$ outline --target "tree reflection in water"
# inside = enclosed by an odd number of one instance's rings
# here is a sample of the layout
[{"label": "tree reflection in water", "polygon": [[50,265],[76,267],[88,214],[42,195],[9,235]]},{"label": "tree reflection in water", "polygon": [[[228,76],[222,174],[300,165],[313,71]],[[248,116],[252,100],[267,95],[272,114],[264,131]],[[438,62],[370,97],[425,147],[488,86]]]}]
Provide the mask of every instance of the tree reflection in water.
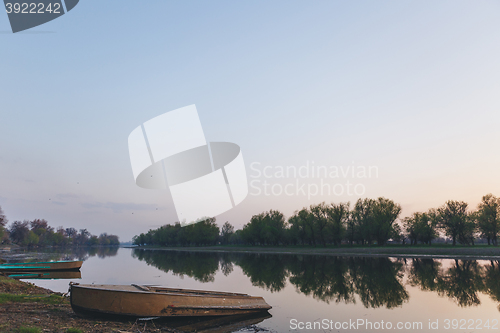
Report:
[{"label": "tree reflection in water", "polygon": [[444,295],[452,299],[461,306],[467,306],[477,305],[481,304],[477,293],[484,289],[482,272],[483,268],[477,261],[465,260],[455,260],[453,266],[438,275],[438,286],[437,290],[440,295]]},{"label": "tree reflection in water", "polygon": [[286,284],[286,280],[288,276],[288,268],[290,259],[288,255],[262,254],[242,254],[232,253],[231,257],[234,263],[242,268],[244,274],[248,276],[253,285],[269,290],[272,292],[277,292],[284,288]]},{"label": "tree reflection in water", "polygon": [[144,250],[133,249],[132,256],[167,273],[170,271],[175,275],[183,277],[185,275],[201,282],[214,282],[215,274],[219,268],[219,262],[223,261],[222,256],[211,253],[203,252],[166,251]]},{"label": "tree reflection in water", "polygon": [[411,268],[410,266],[408,281],[411,286],[419,286],[422,290],[429,291],[436,291],[437,289],[438,280],[437,280],[441,270],[441,263],[435,260],[431,259],[412,259]]},{"label": "tree reflection in water", "polygon": [[119,246],[110,246],[108,247],[96,247],[82,248],[82,249],[81,253],[86,260],[88,257],[96,256],[96,254],[99,258],[103,258],[112,256],[116,256],[118,251]]},{"label": "tree reflection in water", "polygon": [[95,247],[61,247],[43,248],[42,251],[34,252],[30,249],[21,249],[12,251],[10,256],[6,255],[4,256],[8,262],[27,262],[46,261],[69,260],[80,260],[84,261],[94,256],[98,256],[99,258],[103,258],[112,256],[116,256],[119,248],[118,246],[97,246]]},{"label": "tree reflection in water", "polygon": [[368,308],[376,308],[384,306],[390,309],[400,306],[409,300],[409,295],[402,283],[402,279],[404,274],[404,265],[399,261],[392,261],[388,258],[376,257],[378,258],[363,257],[359,258],[350,258],[350,268],[349,272],[355,286],[355,291],[359,296],[364,306]]},{"label": "tree reflection in water", "polygon": [[498,261],[491,261],[487,264],[481,265],[477,260],[461,260],[455,259],[450,267],[446,269],[442,269],[442,264],[436,260],[430,259],[413,259],[409,273],[409,281],[412,286],[419,286],[422,290],[435,291],[440,295],[448,297],[462,307],[480,305],[479,293],[483,293],[487,294],[495,301],[500,302],[500,270]]},{"label": "tree reflection in water", "polygon": [[[484,288],[483,292],[487,294],[494,300],[500,303],[500,261],[490,261],[490,264],[484,267],[484,275],[483,284]],[[500,312],[500,305],[497,306]]]},{"label": "tree reflection in water", "polygon": [[297,291],[301,292],[307,295],[312,294],[314,298],[319,299],[327,303],[331,301],[349,303],[355,303],[354,294],[354,284],[348,273],[348,265],[347,258],[320,256],[296,256],[289,267],[290,275],[290,283],[295,286]]},{"label": "tree reflection in water", "polygon": [[289,283],[295,287],[296,291],[327,303],[333,302],[338,303],[353,304],[359,301],[367,308],[385,307],[390,309],[402,306],[410,297],[403,281],[406,273],[407,284],[428,291],[434,292],[443,297],[448,297],[460,306],[472,306],[480,304],[479,293],[484,293],[500,303],[500,265],[498,261],[492,261],[484,265],[474,260],[454,260],[449,268],[443,268],[442,260],[424,259],[399,260],[380,257],[340,257],[320,255],[301,255],[246,253],[220,253],[134,249],[132,256],[163,271],[181,276],[186,275],[202,282],[213,282],[218,269],[226,276],[232,273],[235,265],[240,267],[253,285],[274,292],[279,292]]}]

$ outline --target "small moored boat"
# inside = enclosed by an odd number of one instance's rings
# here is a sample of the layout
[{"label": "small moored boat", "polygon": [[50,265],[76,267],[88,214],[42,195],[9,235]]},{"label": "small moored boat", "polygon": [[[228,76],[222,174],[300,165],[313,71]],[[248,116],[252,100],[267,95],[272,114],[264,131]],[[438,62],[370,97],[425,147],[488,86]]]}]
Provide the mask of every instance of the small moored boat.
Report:
[{"label": "small moored boat", "polygon": [[49,262],[39,262],[17,263],[10,263],[0,264],[0,272],[28,272],[51,271],[74,270],[79,270],[84,262],[82,261],[53,261]]},{"label": "small moored boat", "polygon": [[89,314],[103,314],[138,317],[167,317],[198,316],[221,316],[254,313],[272,309],[261,297],[256,297],[244,294],[210,291],[179,289],[149,286],[131,285],[83,285],[70,283],[70,299],[73,310],[78,313]]},{"label": "small moored boat", "polygon": [[35,272],[11,272],[3,273],[8,277],[16,279],[81,279],[81,273],[78,269],[77,271],[66,270],[64,271],[53,271],[41,272],[43,271]]}]

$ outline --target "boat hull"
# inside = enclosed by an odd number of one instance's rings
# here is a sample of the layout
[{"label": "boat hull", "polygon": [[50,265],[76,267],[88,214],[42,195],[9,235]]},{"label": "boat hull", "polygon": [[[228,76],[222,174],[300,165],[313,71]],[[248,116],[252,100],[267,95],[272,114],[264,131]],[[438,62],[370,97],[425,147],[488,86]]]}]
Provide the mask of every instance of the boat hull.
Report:
[{"label": "boat hull", "polygon": [[4,274],[10,278],[19,279],[81,279],[81,272],[78,270],[66,270],[62,271],[32,272],[10,272]]},{"label": "boat hull", "polygon": [[113,315],[137,317],[174,317],[197,316],[222,316],[253,313],[265,311],[271,308],[262,297],[255,297],[242,294],[220,293],[214,293],[199,291],[160,288],[160,292],[154,288],[150,291],[141,290],[141,286],[78,285],[80,284],[71,284],[71,306],[75,312],[85,314],[95,313]]},{"label": "boat hull", "polygon": [[0,272],[37,272],[54,271],[75,270],[79,270],[84,262],[82,261],[58,261],[56,262],[46,262],[24,263],[14,263],[4,264],[0,265]]}]

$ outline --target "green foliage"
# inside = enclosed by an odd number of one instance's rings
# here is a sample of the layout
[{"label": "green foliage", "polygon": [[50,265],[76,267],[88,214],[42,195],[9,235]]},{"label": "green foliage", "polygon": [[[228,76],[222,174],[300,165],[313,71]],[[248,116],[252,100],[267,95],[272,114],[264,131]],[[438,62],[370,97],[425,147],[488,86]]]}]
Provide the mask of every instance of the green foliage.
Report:
[{"label": "green foliage", "polygon": [[278,245],[285,242],[285,230],[287,226],[287,223],[282,213],[271,209],[269,212],[265,212],[257,215],[252,216],[250,222],[244,226],[241,235],[242,238],[245,243],[249,243],[253,245],[259,244],[260,245]]},{"label": "green foliage", "polygon": [[6,225],[8,221],[6,217],[3,212],[2,208],[0,206],[0,226],[4,226]]},{"label": "green foliage", "polygon": [[287,233],[286,244],[296,244],[300,243],[303,245],[308,244],[315,245],[319,243],[325,246],[328,244],[340,245],[343,238],[346,232],[346,227],[350,216],[349,207],[349,203],[332,204],[328,205],[323,202],[317,205],[312,205],[308,208],[304,208],[293,215],[288,221],[289,228]]},{"label": "green foliage", "polygon": [[4,243],[6,241],[4,237],[6,236],[5,229],[5,225],[6,225],[8,221],[6,217],[3,212],[2,208],[0,206],[0,244]]},{"label": "green foliage", "polygon": [[318,240],[320,241],[323,246],[326,246],[327,241],[330,242],[330,235],[327,231],[329,224],[329,208],[324,202],[317,205],[311,205],[309,212],[310,218],[308,219],[312,222],[309,224],[313,235],[317,235]]},{"label": "green foliage", "polygon": [[401,206],[393,201],[382,197],[379,197],[375,202],[372,212],[372,219],[373,227],[372,225],[373,236],[377,241],[377,245],[385,245],[389,239],[393,231],[393,225],[399,215],[401,211]]},{"label": "green foliage", "polygon": [[76,328],[68,328],[66,331],[66,333],[83,333],[83,330]]},{"label": "green foliage", "polygon": [[415,213],[410,216],[405,218],[404,221],[405,229],[411,245],[415,245],[419,242],[430,245],[433,239],[437,238],[436,224],[437,222],[435,217],[436,215],[435,210],[432,210],[426,213]]},{"label": "green foliage", "polygon": [[226,221],[223,226],[221,230],[221,243],[224,244],[229,244],[231,239],[231,237],[234,233],[234,226],[233,226],[228,222]]},{"label": "green foliage", "polygon": [[399,227],[395,222],[401,211],[401,206],[390,199],[381,197],[375,200],[367,198],[358,200],[354,206],[350,216],[347,220],[347,237],[350,243],[356,242],[362,244],[371,244],[374,240],[379,245],[385,245],[390,238],[399,238]]},{"label": "green foliage", "polygon": [[133,238],[133,243],[136,245],[181,246],[197,246],[214,245],[217,243],[219,236],[219,229],[215,222],[216,218],[206,218],[201,221],[182,227],[178,222],[174,225],[168,224],[154,230],[150,230],[145,234],[143,233]]},{"label": "green foliage", "polygon": [[232,234],[231,235],[229,241],[230,244],[243,244],[243,240],[241,235],[242,231],[243,230],[237,230]]},{"label": "green foliage", "polygon": [[495,197],[491,194],[488,194],[484,196],[483,195],[481,203],[478,205],[478,209],[474,216],[473,216],[477,223],[478,228],[481,233],[481,236],[487,239],[489,246],[492,242],[494,245],[498,245],[498,237],[500,230],[500,198]]},{"label": "green foliage", "polygon": [[19,333],[40,333],[43,331],[39,328],[35,327],[23,327],[25,326],[21,327],[18,330]]},{"label": "green foliage", "polygon": [[39,242],[40,237],[34,232],[31,230],[30,230],[27,237],[22,244],[22,245],[33,246],[37,245]]},{"label": "green foliage", "polygon": [[331,204],[329,211],[329,230],[331,234],[331,238],[334,245],[340,245],[345,236],[347,227],[350,219],[350,213],[349,208],[350,204],[348,201],[347,203]]},{"label": "green foliage", "polygon": [[353,228],[353,240],[362,245],[367,244],[371,244],[373,240],[373,211],[375,203],[375,200],[366,198],[364,199],[359,199],[355,204],[352,212]]},{"label": "green foliage", "polygon": [[134,245],[141,246],[145,245],[146,243],[146,237],[144,233],[142,233],[139,235],[134,236],[132,240]]},{"label": "green foliage", "polygon": [[99,245],[99,238],[97,236],[93,235],[89,240],[88,242],[90,246],[94,246]]},{"label": "green foliage", "polygon": [[60,304],[64,299],[63,297],[55,295],[19,295],[0,293],[0,304],[8,303],[10,302],[15,303],[36,302],[48,304]]},{"label": "green foliage", "polygon": [[462,201],[447,201],[442,207],[438,208],[436,215],[438,226],[444,230],[447,236],[452,238],[453,245],[455,245],[457,241],[461,244],[473,244],[475,227],[474,221],[471,215],[467,210],[468,204]]},{"label": "green foliage", "polygon": [[110,246],[115,246],[119,245],[119,241],[118,236],[114,235],[109,235],[106,233],[102,233],[99,237],[93,236],[90,237],[89,242],[91,245]]},{"label": "green foliage", "polygon": [[26,221],[14,221],[10,228],[10,237],[13,243],[18,244],[22,244],[26,242],[28,237],[29,231],[29,221],[24,220]]}]

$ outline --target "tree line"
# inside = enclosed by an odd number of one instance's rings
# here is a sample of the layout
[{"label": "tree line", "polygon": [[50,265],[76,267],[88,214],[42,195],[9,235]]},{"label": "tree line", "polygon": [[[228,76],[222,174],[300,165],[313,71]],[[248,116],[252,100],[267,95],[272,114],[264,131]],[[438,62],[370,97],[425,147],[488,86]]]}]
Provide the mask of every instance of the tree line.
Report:
[{"label": "tree line", "polygon": [[133,237],[133,243],[136,245],[181,246],[202,246],[215,245],[219,240],[220,229],[216,224],[216,218],[207,218],[197,223],[188,225],[184,227],[178,222],[173,225],[168,224],[161,227]]},{"label": "tree line", "polygon": [[348,244],[369,245],[384,245],[389,242],[414,245],[420,243],[429,245],[438,238],[450,240],[452,244],[473,245],[481,238],[490,245],[497,245],[500,231],[500,198],[488,193],[482,199],[476,209],[469,209],[467,202],[450,200],[441,206],[424,212],[416,212],[405,218],[400,218],[401,205],[385,197],[358,199],[352,207],[350,202],[328,204],[324,202],[306,207],[294,212],[288,219],[280,211],[272,210],[252,216],[249,222],[241,229],[235,231],[233,226],[227,221],[220,229],[215,222],[215,218],[208,218],[200,222],[183,227],[178,222],[173,225],[169,224],[134,237],[132,242],[136,245],[181,246],[194,246],[224,244],[267,245],[273,246],[302,245],[320,246]]},{"label": "tree line", "polygon": [[67,228],[59,227],[55,229],[49,225],[47,221],[43,219],[39,219],[19,221],[15,221],[7,228],[6,226],[8,221],[0,208],[0,244],[16,244],[22,246],[30,246],[28,247],[38,246],[115,246],[119,245],[119,236],[103,233],[98,236],[93,235],[86,229],[77,230],[74,228]]}]

